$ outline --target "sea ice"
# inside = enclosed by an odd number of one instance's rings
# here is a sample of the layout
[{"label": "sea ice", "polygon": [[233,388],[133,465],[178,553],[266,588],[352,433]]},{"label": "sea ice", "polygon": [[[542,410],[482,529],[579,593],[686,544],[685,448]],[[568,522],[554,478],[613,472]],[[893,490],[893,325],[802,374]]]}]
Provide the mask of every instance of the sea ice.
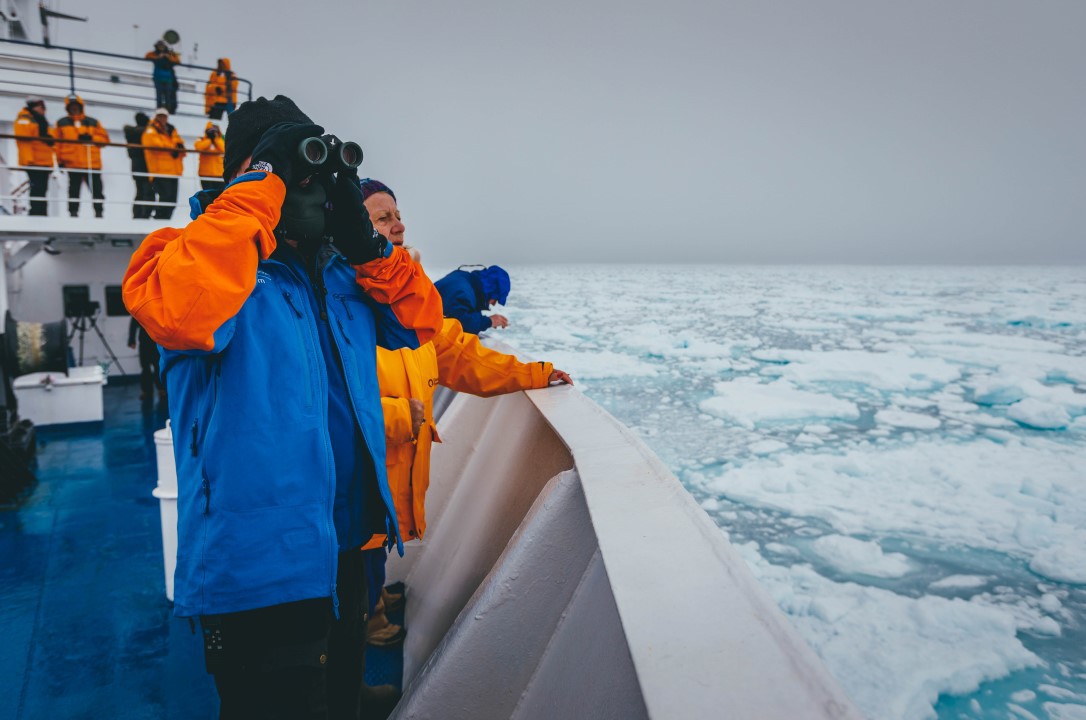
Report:
[{"label": "sea ice", "polygon": [[831,669],[862,712],[869,717],[917,720],[935,717],[934,706],[940,694],[966,694],[975,690],[982,682],[1002,678],[1014,671],[1042,664],[1040,659],[1024,647],[1016,635],[1016,619],[1006,611],[957,599],[930,596],[908,598],[886,590],[849,583],[833,583],[805,565],[786,567],[770,564],[761,557],[755,544],[742,544],[738,548],[755,573]]},{"label": "sea ice", "polygon": [[864,575],[883,578],[897,578],[906,575],[912,568],[906,556],[899,553],[884,553],[881,547],[878,543],[840,535],[829,535],[817,539],[811,543],[811,549],[819,558],[841,572],[850,575]]},{"label": "sea ice", "polygon": [[655,375],[658,371],[654,366],[630,356],[610,351],[579,352],[563,350],[561,351],[551,351],[546,354],[546,359],[575,378],[588,379],[620,378],[625,377],[643,377]]},{"label": "sea ice", "polygon": [[893,409],[878,410],[874,416],[877,423],[903,428],[930,430],[939,428],[941,423],[938,418],[930,415]]},{"label": "sea ice", "polygon": [[[939,693],[966,693],[964,702],[937,705],[943,720],[957,720],[963,707],[973,717],[1045,717],[1041,701],[1053,701],[1050,713],[1075,713],[1086,701],[1086,662],[1063,662],[1063,657],[1080,657],[1086,607],[1083,589],[1086,530],[1086,275],[1081,268],[810,268],[558,266],[510,269],[516,281],[510,328],[493,335],[514,343],[517,350],[572,371],[581,388],[628,425],[636,426],[685,483],[738,539],[757,539],[784,569],[751,565],[866,713],[881,720],[933,716]],[[829,533],[867,538],[907,556],[914,570],[899,578],[877,578],[844,569],[857,583],[831,583],[802,562],[815,557],[813,542]],[[1051,693],[1044,693],[1034,673],[1011,674],[1011,668],[1034,662],[1020,643],[1025,642],[1051,667]],[[995,705],[990,685],[975,691],[977,679],[1002,679],[999,692],[1038,691],[1034,701]],[[893,419],[942,424],[939,428],[902,427],[888,424]],[[1054,421],[1067,429],[1036,430]],[[901,595],[865,585],[894,586]],[[750,448],[776,451],[757,456]]]},{"label": "sea ice", "polygon": [[929,588],[934,589],[969,589],[982,587],[989,583],[991,578],[983,576],[973,575],[951,575],[936,581],[929,584]]},{"label": "sea ice", "polygon": [[[827,521],[838,533],[850,535],[922,534],[930,539],[1011,553],[1028,559],[1050,546],[1057,559],[1042,555],[1035,572],[1063,577],[1080,577],[1080,563],[1086,561],[1086,494],[1081,491],[1082,452],[1077,448],[1038,438],[1025,443],[1012,438],[1004,445],[980,440],[965,444],[941,440],[919,441],[907,447],[877,448],[867,443],[845,451],[817,449],[749,460],[744,464],[722,468],[716,478],[707,478],[706,487],[733,500]],[[1051,485],[1044,497],[1036,497],[1035,477],[1045,477]]]},{"label": "sea ice", "polygon": [[754,358],[769,362],[787,363],[781,371],[783,377],[802,386],[814,383],[853,383],[881,390],[925,390],[957,380],[961,374],[958,368],[939,358],[923,358],[900,352],[868,352],[848,350],[836,350],[821,352],[794,350],[767,350],[753,352]]},{"label": "sea ice", "polygon": [[1086,541],[1086,532],[1081,537],[1066,544],[1057,544],[1046,547],[1035,554],[1031,560],[1029,567],[1035,573],[1051,580],[1075,584],[1086,584],[1086,554],[1082,550]]},{"label": "sea ice", "polygon": [[731,420],[749,429],[760,423],[828,418],[855,419],[859,417],[859,411],[854,403],[828,395],[801,390],[785,380],[763,384],[759,383],[735,381],[718,383],[714,385],[715,395],[699,404],[700,409],[715,416]]},{"label": "sea ice", "polygon": [[1086,720],[1086,706],[1046,702],[1042,707],[1048,715],[1049,720]]},{"label": "sea ice", "polygon": [[748,448],[751,453],[755,455],[768,455],[774,453],[779,452],[788,448],[787,444],[777,440],[767,439],[751,444]]},{"label": "sea ice", "polygon": [[1045,430],[1053,430],[1065,428],[1070,424],[1071,420],[1070,416],[1062,406],[1032,398],[1028,398],[1014,404],[1007,412],[1008,417],[1025,426]]}]

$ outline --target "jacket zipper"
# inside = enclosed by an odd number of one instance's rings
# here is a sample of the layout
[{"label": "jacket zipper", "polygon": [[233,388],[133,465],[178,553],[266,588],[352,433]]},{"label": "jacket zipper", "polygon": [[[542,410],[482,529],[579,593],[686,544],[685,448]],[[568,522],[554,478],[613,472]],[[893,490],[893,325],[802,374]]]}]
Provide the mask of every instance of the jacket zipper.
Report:
[{"label": "jacket zipper", "polygon": [[335,297],[340,301],[349,320],[353,321],[354,317],[350,310],[345,296],[341,294],[337,294]]},{"label": "jacket zipper", "polygon": [[[335,496],[334,458],[327,430],[327,399],[328,391],[326,378],[323,372],[318,374],[322,381],[320,390],[324,406],[322,416],[325,429],[325,451],[329,469],[328,478],[328,498],[327,527],[331,543],[330,573],[331,577],[330,587],[334,616],[339,619],[339,602],[337,590],[338,556],[338,540],[333,520]],[[327,322],[327,313],[326,300],[327,290],[321,269],[313,274],[313,285],[321,319]],[[308,325],[310,341],[314,348],[320,348],[319,331],[311,321]]]},{"label": "jacket zipper", "polygon": [[[339,619],[339,604],[336,586],[336,578],[338,562],[338,542],[332,518],[334,511],[335,479],[333,470],[334,462],[327,430],[327,387],[322,368],[318,366],[317,375],[321,381],[320,394],[325,399],[322,417],[326,433],[325,451],[327,465],[329,469],[328,490],[327,527],[331,543],[330,587],[334,613],[337,620]],[[313,369],[310,363],[309,347],[320,348],[320,342],[312,322],[306,322],[310,342],[307,347],[299,323],[295,325],[299,340],[306,348],[306,358],[308,374],[312,377]],[[327,293],[322,274],[318,271],[317,278],[311,284],[314,289],[320,314],[323,319],[327,319],[324,297]],[[284,297],[301,322],[307,318],[294,303],[290,292],[283,291]],[[313,403],[312,384],[307,381],[307,405],[311,407]],[[296,271],[284,263],[275,261],[296,277]]]},{"label": "jacket zipper", "polygon": [[[396,540],[400,540],[398,524],[392,522],[394,515],[390,512],[391,502],[391,495],[386,499],[379,485],[378,490],[385,507],[386,538],[390,548]],[[352,414],[357,424],[365,442],[367,451],[372,459],[372,442],[365,429],[364,423],[360,422],[349,378],[345,377],[349,400],[351,404]],[[345,376],[347,375],[347,368],[345,359],[346,355],[338,345],[338,340],[333,332],[332,338],[340,352],[341,363],[343,363]],[[348,319],[354,319],[347,307],[346,296],[341,294],[336,294],[335,297],[340,301],[348,315]],[[336,320],[346,344],[350,345],[349,341],[346,341],[346,335],[343,331],[343,326]],[[375,475],[379,472],[374,461],[375,469]]]},{"label": "jacket zipper", "polygon": [[[313,403],[312,383],[311,379],[312,375],[312,370],[308,348],[305,353],[307,372],[305,380],[306,392],[306,407],[312,407]],[[283,290],[282,294],[288,305],[294,313],[298,320],[304,320],[305,316],[298,306],[294,302],[292,294],[288,291]],[[298,322],[296,322],[295,326],[299,341],[304,348],[306,345]]]}]

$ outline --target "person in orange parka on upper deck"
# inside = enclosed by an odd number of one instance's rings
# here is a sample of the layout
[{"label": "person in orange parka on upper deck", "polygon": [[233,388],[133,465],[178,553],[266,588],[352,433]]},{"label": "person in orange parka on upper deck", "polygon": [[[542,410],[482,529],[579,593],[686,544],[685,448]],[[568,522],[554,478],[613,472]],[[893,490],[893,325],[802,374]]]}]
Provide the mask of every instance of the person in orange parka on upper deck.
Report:
[{"label": "person in orange parka on upper deck", "polygon": [[237,100],[237,91],[238,81],[231,69],[231,62],[229,58],[218,58],[216,70],[211,73],[205,89],[205,114],[212,119],[220,120],[224,113],[228,115],[234,111]]},{"label": "person in orange parka on upper deck", "polygon": [[55,133],[45,116],[45,101],[42,97],[32,96],[27,98],[26,106],[20,110],[13,124],[15,136],[28,139],[17,139],[18,153],[18,164],[28,174],[30,205],[28,214],[32,216],[47,216],[47,193],[49,177],[54,166],[54,157],[53,140]]},{"label": "person in orange parka on upper deck", "polygon": [[[488,397],[524,390],[547,387],[551,383],[573,384],[569,375],[546,362],[522,363],[516,357],[482,346],[477,335],[465,332],[458,319],[445,318],[441,329],[430,342],[413,349],[409,347],[389,348],[378,345],[377,368],[385,422],[386,458],[389,484],[396,507],[401,536],[406,540],[422,539],[426,528],[425,497],[429,482],[431,442],[440,442],[433,418],[433,395],[437,385],[473,395]],[[402,628],[389,622],[385,613],[401,599],[383,590],[385,553],[383,535],[377,535],[365,546],[367,570],[370,574],[370,600],[369,643],[378,646],[395,644],[403,637]],[[366,207],[375,228],[395,245],[404,246],[404,227],[393,191],[379,181],[368,178],[360,181]]]},{"label": "person in orange parka on upper deck", "polygon": [[83,102],[79,96],[71,95],[66,98],[67,116],[57,121],[55,133],[57,139],[63,141],[56,144],[57,164],[68,171],[69,185],[69,212],[72,217],[78,216],[80,191],[83,184],[87,184],[95,201],[93,205],[96,217],[102,217],[104,197],[102,187],[101,171],[102,167],[100,145],[111,142],[108,133],[95,118],[85,115]]}]

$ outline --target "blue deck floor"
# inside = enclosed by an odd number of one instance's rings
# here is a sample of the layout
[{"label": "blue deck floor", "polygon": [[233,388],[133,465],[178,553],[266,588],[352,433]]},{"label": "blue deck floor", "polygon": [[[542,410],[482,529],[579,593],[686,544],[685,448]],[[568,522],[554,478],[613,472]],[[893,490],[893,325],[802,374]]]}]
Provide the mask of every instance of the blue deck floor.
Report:
[{"label": "blue deck floor", "polygon": [[[218,704],[211,678],[204,671],[200,638],[191,633],[188,621],[174,618],[164,593],[161,534],[158,503],[150,494],[157,481],[152,433],[166,423],[162,408],[141,406],[138,386],[121,384],[105,387],[105,422],[99,426],[61,431],[39,430],[37,482],[23,502],[0,511],[0,718],[26,719],[51,718],[215,718]],[[367,679],[398,682],[402,671],[398,652],[369,651]]]}]

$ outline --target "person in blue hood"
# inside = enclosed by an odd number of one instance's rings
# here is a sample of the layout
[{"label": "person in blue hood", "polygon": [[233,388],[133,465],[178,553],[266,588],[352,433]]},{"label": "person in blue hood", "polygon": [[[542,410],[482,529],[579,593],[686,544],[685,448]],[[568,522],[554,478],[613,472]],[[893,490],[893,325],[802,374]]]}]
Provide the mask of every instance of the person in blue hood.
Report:
[{"label": "person in blue hood", "polygon": [[477,270],[465,271],[462,266],[434,283],[442,298],[445,317],[459,320],[464,330],[470,333],[479,334],[492,327],[503,328],[508,326],[508,319],[501,314],[483,315],[482,311],[496,304],[505,305],[511,288],[509,274],[501,267],[494,265]]}]

